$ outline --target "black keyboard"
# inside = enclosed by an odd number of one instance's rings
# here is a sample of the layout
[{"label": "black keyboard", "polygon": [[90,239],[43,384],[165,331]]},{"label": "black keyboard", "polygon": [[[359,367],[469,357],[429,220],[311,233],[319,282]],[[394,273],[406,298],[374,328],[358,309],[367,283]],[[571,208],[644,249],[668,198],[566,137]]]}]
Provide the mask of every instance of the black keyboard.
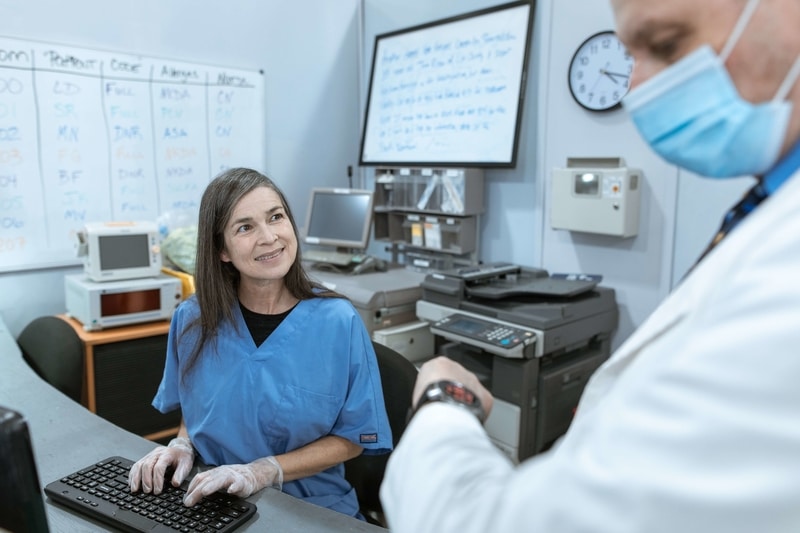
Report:
[{"label": "black keyboard", "polygon": [[79,512],[123,531],[184,532],[227,532],[235,530],[255,514],[256,506],[243,499],[221,493],[212,494],[190,508],[183,505],[182,501],[186,490],[167,483],[159,496],[139,492],[131,494],[128,483],[128,473],[134,462],[125,458],[114,456],[52,482],[45,487],[45,493],[53,500]]}]

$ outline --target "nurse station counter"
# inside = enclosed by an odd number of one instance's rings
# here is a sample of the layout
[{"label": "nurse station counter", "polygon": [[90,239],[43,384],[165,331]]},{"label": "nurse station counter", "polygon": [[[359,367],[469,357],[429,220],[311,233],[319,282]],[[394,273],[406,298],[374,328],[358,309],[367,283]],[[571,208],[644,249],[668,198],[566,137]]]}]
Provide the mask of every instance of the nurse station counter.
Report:
[{"label": "nurse station counter", "polygon": [[[0,318],[0,405],[23,414],[28,424],[41,488],[50,482],[110,456],[118,455],[135,460],[149,452],[156,444],[121,428],[92,413],[39,378],[23,359],[17,343]],[[310,532],[374,532],[386,530],[330,510],[307,503],[268,487],[246,499],[257,506],[257,514],[236,531]],[[79,531],[98,532],[108,531],[107,527],[98,522],[91,521],[51,501],[42,493],[51,532]]]}]

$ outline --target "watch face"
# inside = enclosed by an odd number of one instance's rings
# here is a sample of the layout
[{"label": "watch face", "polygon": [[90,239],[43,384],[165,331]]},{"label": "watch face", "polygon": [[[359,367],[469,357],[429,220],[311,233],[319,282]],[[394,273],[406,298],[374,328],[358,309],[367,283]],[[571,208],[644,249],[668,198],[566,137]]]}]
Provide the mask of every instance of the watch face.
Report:
[{"label": "watch face", "polygon": [[465,408],[478,418],[479,421],[484,422],[486,418],[486,413],[483,408],[479,398],[470,390],[462,384],[451,380],[441,380],[428,385],[420,398],[414,411],[411,411],[411,415],[422,406],[431,402],[443,402],[458,405]]},{"label": "watch face", "polygon": [[476,404],[476,397],[470,390],[459,384],[454,382],[449,382],[444,384],[444,392],[451,397],[456,400],[467,405],[471,406]]},{"label": "watch face", "polygon": [[618,107],[622,99],[629,90],[630,78],[633,68],[633,59],[613,31],[604,31],[590,37],[580,45],[573,57],[569,67],[568,82],[571,93],[577,103],[590,111],[604,111]]}]

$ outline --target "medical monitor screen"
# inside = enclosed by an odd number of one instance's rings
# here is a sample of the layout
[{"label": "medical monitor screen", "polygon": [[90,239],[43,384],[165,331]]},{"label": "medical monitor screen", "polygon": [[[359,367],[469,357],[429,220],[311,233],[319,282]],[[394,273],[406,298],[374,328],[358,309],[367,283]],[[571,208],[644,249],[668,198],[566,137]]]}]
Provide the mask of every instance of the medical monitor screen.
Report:
[{"label": "medical monitor screen", "polygon": [[145,267],[150,266],[150,258],[149,235],[144,233],[141,234],[98,236],[100,256],[100,266],[103,271],[108,270]]},{"label": "medical monitor screen", "polygon": [[534,7],[533,0],[506,4],[418,26],[375,36],[366,111],[362,133],[360,161],[362,165],[413,165],[511,167],[515,166],[529,51],[529,39]]},{"label": "medical monitor screen", "polygon": [[309,244],[315,244],[362,250],[368,245],[372,219],[373,192],[369,190],[345,189],[330,189],[314,188],[312,192],[305,226],[306,232],[305,242]]}]

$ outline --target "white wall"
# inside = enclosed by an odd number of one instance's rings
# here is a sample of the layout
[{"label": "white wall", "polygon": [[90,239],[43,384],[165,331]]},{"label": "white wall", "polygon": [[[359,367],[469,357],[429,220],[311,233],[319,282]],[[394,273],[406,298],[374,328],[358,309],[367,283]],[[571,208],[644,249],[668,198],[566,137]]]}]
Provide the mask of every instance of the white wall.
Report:
[{"label": "white wall", "polygon": [[[615,340],[617,345],[645,318],[670,290],[672,277],[672,254],[674,239],[674,218],[677,202],[677,170],[659,159],[642,141],[623,108],[601,113],[587,111],[576,104],[569,92],[566,80],[568,67],[575,51],[585,38],[603,30],[613,29],[614,23],[611,10],[606,2],[587,3],[581,0],[561,0],[554,2],[549,26],[550,60],[541,89],[547,92],[539,97],[545,102],[539,149],[546,171],[541,177],[546,183],[546,227],[543,237],[543,266],[551,271],[603,274],[605,285],[615,288],[620,309],[620,326]],[[549,223],[550,172],[556,167],[566,167],[567,157],[622,157],[629,166],[643,171],[639,235],[633,238],[625,239],[551,229]]]},{"label": "white wall", "polygon": [[[740,179],[723,184],[688,173],[664,162],[643,142],[623,108],[606,113],[594,113],[584,110],[574,103],[566,85],[566,73],[574,52],[585,38],[600,31],[614,28],[613,14],[607,1],[587,3],[583,0],[553,0],[549,31],[549,67],[542,77],[546,82],[540,86],[540,103],[545,111],[541,125],[538,152],[544,161],[546,188],[545,232],[543,238],[543,266],[551,271],[598,273],[604,275],[604,284],[615,289],[620,309],[620,325],[613,343],[617,346],[651,313],[694,263],[716,231],[724,213],[737,199],[752,179]],[[634,238],[624,239],[551,229],[548,222],[550,202],[549,172],[554,168],[566,166],[567,157],[623,157],[629,167],[642,169],[644,179],[641,202],[639,235]]]},{"label": "white wall", "polygon": [[[265,171],[282,186],[298,219],[303,220],[311,185],[348,186],[347,165],[357,166],[359,115],[358,88],[359,0],[304,0],[296,2],[254,2],[246,0],[213,1],[209,0],[135,0],[108,2],[101,0],[77,0],[62,2],[55,0],[0,0],[0,35],[49,42],[265,71],[266,104],[265,129]],[[36,316],[65,312],[62,276],[79,268],[0,273],[0,314],[15,336]]]},{"label": "white wall", "polygon": [[678,185],[678,207],[676,215],[672,287],[676,286],[706,248],[712,237],[717,231],[727,210],[741,198],[754,182],[753,178],[742,178],[721,181],[703,178],[681,170]]}]

